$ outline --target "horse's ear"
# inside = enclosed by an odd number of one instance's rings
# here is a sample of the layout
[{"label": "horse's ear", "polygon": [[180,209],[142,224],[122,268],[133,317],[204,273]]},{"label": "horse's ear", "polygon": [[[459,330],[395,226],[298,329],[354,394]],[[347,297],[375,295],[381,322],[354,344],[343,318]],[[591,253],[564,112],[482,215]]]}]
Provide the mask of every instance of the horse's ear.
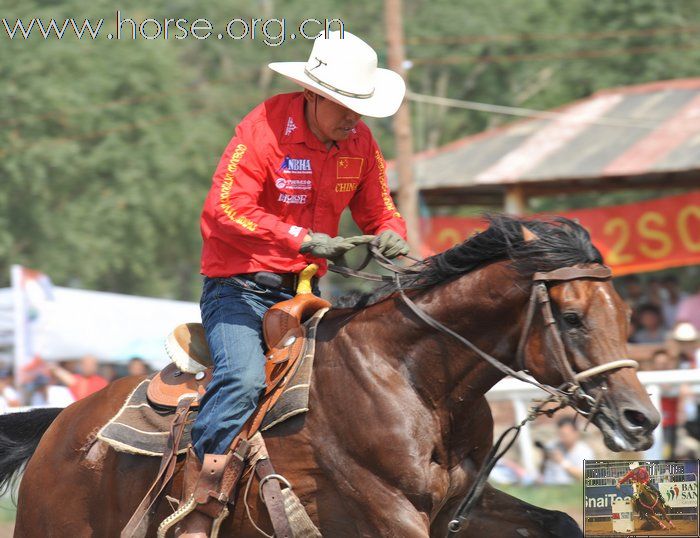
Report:
[{"label": "horse's ear", "polygon": [[521,224],[521,229],[523,234],[523,238],[525,242],[528,242],[538,240],[539,238],[535,233],[525,226]]}]

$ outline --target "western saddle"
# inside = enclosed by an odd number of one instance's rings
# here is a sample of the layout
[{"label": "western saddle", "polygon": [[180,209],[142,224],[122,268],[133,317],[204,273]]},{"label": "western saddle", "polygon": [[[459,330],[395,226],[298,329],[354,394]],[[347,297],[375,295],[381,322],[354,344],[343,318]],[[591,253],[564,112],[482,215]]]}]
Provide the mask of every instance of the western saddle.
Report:
[{"label": "western saddle", "polygon": [[[264,445],[261,436],[255,436],[265,415],[277,401],[284,390],[288,374],[294,367],[304,348],[305,336],[304,321],[320,310],[330,308],[331,303],[311,293],[311,280],[318,267],[313,263],[300,273],[295,297],[272,306],[266,313],[263,320],[263,335],[268,348],[266,366],[266,389],[255,412],[232,443],[228,453],[214,462],[205,460],[201,465],[212,468],[211,474],[218,479],[205,484],[184,485],[185,491],[190,490],[189,500],[184,496],[177,510],[160,525],[158,536],[164,537],[167,531],[186,516],[196,510],[210,517],[214,522],[210,536],[215,537],[222,521],[229,514],[228,505],[233,499],[232,493],[245,468],[251,439]],[[212,363],[203,326],[198,323],[188,323],[177,326],[166,340],[166,349],[173,362],[153,377],[148,387],[147,397],[151,404],[161,408],[171,408],[175,410],[168,444],[169,448],[163,455],[159,472],[153,484],[121,534],[122,538],[143,536],[148,525],[148,517],[175,472],[176,450],[190,410],[197,408],[212,376]],[[277,537],[291,536],[291,530],[285,512],[280,483],[268,458],[255,460],[253,468],[264,486],[261,489]],[[197,459],[189,449],[185,466]]]}]

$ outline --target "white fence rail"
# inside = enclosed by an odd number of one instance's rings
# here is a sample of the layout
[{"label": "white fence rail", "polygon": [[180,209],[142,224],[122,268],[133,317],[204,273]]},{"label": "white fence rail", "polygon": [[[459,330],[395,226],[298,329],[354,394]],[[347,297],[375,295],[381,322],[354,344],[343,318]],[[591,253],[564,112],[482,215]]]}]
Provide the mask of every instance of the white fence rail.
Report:
[{"label": "white fence rail", "polygon": [[[661,386],[664,386],[664,394],[677,394],[680,386],[685,384],[689,385],[694,394],[700,394],[700,368],[687,370],[648,371],[638,372],[639,381],[646,387],[654,406],[660,410]],[[547,393],[534,386],[512,378],[505,378],[498,383],[486,394],[488,401],[511,401],[514,407],[516,421],[520,422],[526,417],[531,399],[547,397]],[[518,440],[522,464],[531,476],[535,475],[536,471],[533,446],[529,422],[522,429]],[[654,443],[644,454],[645,459],[662,459],[663,437],[661,425],[654,432]]]}]

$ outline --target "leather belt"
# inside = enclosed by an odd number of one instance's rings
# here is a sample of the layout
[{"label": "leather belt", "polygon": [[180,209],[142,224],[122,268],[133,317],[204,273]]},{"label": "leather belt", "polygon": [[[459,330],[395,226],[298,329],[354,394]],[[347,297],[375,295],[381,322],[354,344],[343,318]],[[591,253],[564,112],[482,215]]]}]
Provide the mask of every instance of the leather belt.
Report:
[{"label": "leather belt", "polygon": [[[288,290],[295,295],[298,282],[298,273],[275,273],[262,271],[260,272],[239,274],[238,277],[254,281],[258,284],[269,288],[278,289],[282,288]],[[318,285],[318,277],[313,277],[311,282],[313,289]]]}]

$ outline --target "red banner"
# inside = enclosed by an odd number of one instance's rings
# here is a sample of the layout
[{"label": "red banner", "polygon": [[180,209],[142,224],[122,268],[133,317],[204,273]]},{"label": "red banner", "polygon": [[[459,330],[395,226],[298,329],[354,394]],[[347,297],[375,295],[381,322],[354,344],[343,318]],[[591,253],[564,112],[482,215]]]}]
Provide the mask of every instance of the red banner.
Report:
[{"label": "red banner", "polygon": [[[589,230],[593,241],[617,276],[633,273],[658,270],[673,267],[700,264],[700,191],[643,202],[565,212],[560,215],[576,220]],[[463,217],[436,217],[424,222],[425,228],[426,245],[431,252],[440,252],[467,238],[473,233],[484,229],[487,225],[482,219]]]}]

